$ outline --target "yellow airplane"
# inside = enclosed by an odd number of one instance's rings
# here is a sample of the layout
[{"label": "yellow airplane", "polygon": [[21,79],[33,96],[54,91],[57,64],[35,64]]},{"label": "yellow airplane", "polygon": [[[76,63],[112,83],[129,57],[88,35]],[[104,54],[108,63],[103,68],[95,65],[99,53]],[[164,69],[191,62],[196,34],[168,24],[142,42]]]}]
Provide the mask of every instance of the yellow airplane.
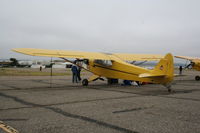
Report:
[{"label": "yellow airplane", "polygon": [[[74,51],[58,50],[37,49],[27,48],[17,48],[12,50],[16,52],[34,56],[39,56],[56,57],[61,58],[67,61],[69,61],[69,60],[65,58],[73,58],[81,60],[87,65],[86,70],[91,72],[95,75],[93,75],[87,79],[82,80],[82,85],[87,86],[89,82],[90,82],[94,81],[98,79],[103,79],[100,77],[105,77],[108,79],[119,79],[137,81],[142,82],[146,82],[160,84],[164,85],[168,90],[170,93],[171,89],[171,82],[173,81],[174,75],[174,70],[173,57],[170,53],[165,55],[164,57],[160,55],[137,54],[130,54],[112,53],[114,54],[109,53],[87,52]],[[146,61],[159,60],[158,64],[155,66],[153,70],[146,69],[126,62],[129,61],[139,61]]]},{"label": "yellow airplane", "polygon": [[[193,70],[194,68],[195,70],[200,71],[200,58],[191,57],[183,56],[174,56],[177,58],[188,60],[190,61],[190,64],[185,67],[188,68],[191,66]],[[200,76],[195,76],[195,80],[199,81],[200,80]]]}]

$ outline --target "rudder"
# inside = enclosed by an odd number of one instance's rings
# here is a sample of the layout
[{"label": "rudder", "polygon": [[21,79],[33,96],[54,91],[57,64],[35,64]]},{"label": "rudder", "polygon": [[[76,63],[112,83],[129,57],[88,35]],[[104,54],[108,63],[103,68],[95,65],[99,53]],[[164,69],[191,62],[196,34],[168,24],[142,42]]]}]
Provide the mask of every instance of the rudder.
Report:
[{"label": "rudder", "polygon": [[174,77],[174,66],[173,55],[171,53],[167,53],[169,54],[166,54],[164,58],[159,61],[159,62],[155,67],[153,71],[154,74],[158,74],[165,75],[165,80],[163,82],[164,85],[166,85],[172,82]]}]

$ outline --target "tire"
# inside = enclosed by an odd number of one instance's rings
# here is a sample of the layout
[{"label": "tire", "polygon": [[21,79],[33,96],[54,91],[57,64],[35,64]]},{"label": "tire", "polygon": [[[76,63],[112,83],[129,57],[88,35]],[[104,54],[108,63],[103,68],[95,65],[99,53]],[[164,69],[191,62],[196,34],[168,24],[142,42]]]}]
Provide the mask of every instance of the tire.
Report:
[{"label": "tire", "polygon": [[195,79],[197,81],[199,81],[200,80],[200,76],[196,76]]},{"label": "tire", "polygon": [[83,79],[82,84],[84,86],[88,86],[88,82],[89,83],[87,79]]},{"label": "tire", "polygon": [[172,92],[172,89],[169,88],[168,91],[169,93]]}]

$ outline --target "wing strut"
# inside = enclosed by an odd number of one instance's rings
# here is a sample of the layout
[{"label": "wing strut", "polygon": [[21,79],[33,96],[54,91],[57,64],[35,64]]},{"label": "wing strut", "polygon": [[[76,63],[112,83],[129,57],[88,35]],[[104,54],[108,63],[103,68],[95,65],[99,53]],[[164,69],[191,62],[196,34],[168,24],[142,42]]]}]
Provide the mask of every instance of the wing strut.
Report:
[{"label": "wing strut", "polygon": [[60,58],[64,60],[67,62],[69,62],[75,65],[76,65],[81,68],[87,71],[92,72],[90,70],[78,64],[75,64],[74,62],[62,57]]}]

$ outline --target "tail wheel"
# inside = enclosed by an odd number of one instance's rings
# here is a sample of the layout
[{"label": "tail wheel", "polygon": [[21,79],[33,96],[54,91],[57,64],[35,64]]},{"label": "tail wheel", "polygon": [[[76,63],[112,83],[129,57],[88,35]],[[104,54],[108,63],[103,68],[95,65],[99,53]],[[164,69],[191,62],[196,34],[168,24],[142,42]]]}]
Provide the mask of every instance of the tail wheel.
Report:
[{"label": "tail wheel", "polygon": [[87,79],[83,79],[82,84],[84,86],[88,86],[88,82],[89,83]]},{"label": "tail wheel", "polygon": [[172,92],[171,85],[171,83],[167,83],[169,84],[164,84],[164,85],[168,90],[169,93]]},{"label": "tail wheel", "polygon": [[200,76],[196,76],[195,79],[197,81],[199,81],[200,80]]}]

